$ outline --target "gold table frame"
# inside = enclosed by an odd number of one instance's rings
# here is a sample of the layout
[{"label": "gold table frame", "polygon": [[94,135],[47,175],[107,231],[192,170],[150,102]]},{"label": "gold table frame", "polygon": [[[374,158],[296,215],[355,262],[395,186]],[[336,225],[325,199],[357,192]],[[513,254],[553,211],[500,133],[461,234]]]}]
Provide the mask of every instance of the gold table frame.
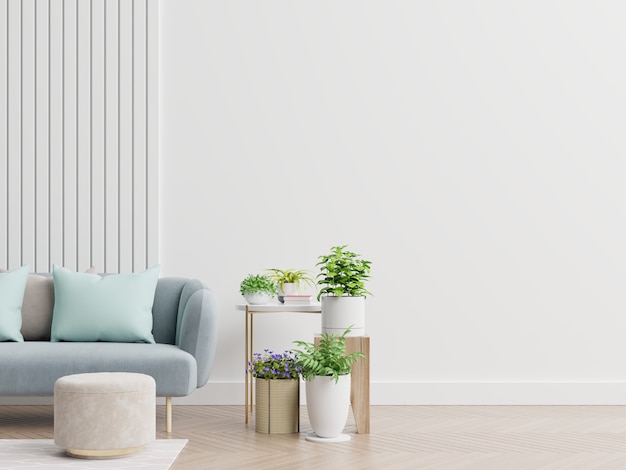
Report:
[{"label": "gold table frame", "polygon": [[[253,350],[254,315],[259,314],[286,313],[298,313],[321,314],[321,304],[294,305],[274,304],[255,305],[245,304],[237,305],[237,310],[245,310],[245,370],[248,370],[248,363],[252,361]],[[249,414],[252,413],[253,400],[252,391],[252,380],[250,380],[250,376],[247,372],[245,375],[245,423],[248,424]]]},{"label": "gold table frame", "polygon": [[[348,336],[346,340],[347,354],[359,350],[367,356],[353,365],[351,384],[351,403],[358,434],[370,434],[370,336]],[[249,369],[247,364],[252,361],[254,328],[254,315],[260,314],[283,313],[298,313],[321,314],[321,304],[296,305],[270,304],[261,305],[239,304],[236,309],[245,312],[245,370]],[[253,409],[253,383],[249,374],[245,372],[245,423],[248,424],[249,416]],[[319,334],[315,336],[316,343],[319,339]]]}]

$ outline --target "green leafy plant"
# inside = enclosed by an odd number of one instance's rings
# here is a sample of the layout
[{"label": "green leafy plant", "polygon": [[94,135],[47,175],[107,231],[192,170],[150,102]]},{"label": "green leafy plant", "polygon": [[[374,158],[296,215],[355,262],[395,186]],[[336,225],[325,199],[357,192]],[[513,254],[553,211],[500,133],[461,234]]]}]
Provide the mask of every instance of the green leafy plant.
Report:
[{"label": "green leafy plant", "polygon": [[265,349],[263,353],[254,353],[254,357],[252,361],[248,363],[248,368],[246,373],[250,373],[253,377],[260,379],[298,379],[300,375],[300,366],[296,365],[297,356],[293,351],[287,350],[282,353],[278,353]]},{"label": "green leafy plant", "polygon": [[265,293],[275,295],[277,294],[276,286],[273,280],[267,276],[262,274],[255,275],[250,274],[240,283],[240,292],[242,295],[259,293]]},{"label": "green leafy plant", "polygon": [[364,283],[368,280],[371,268],[371,262],[360,258],[361,255],[346,250],[347,245],[338,246],[332,247],[329,254],[317,257],[320,261],[315,265],[320,267],[320,274],[317,275],[319,285],[323,286],[319,292],[317,297],[318,301],[322,295],[347,296],[360,296],[373,295],[365,287]]},{"label": "green leafy plant", "polygon": [[340,375],[345,375],[351,373],[353,363],[359,359],[367,357],[361,352],[356,352],[346,355],[346,335],[351,331],[348,327],[341,336],[326,333],[322,334],[319,344],[305,342],[303,341],[295,341],[293,342],[304,350],[294,350],[297,355],[296,364],[301,368],[300,373],[305,380],[309,380],[316,376],[331,376],[335,382],[338,382]]},{"label": "green leafy plant", "polygon": [[284,283],[294,283],[297,289],[299,289],[301,285],[306,284],[315,287],[315,281],[310,272],[306,270],[301,270],[287,269],[283,270],[275,268],[269,268],[265,270],[268,272],[268,276],[273,279],[275,283],[279,286],[281,290],[284,290]]}]

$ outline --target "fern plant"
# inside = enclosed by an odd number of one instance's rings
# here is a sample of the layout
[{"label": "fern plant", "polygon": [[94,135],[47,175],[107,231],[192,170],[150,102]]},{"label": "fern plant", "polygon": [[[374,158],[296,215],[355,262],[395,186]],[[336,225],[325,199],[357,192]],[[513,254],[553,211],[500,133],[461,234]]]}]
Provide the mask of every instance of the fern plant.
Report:
[{"label": "fern plant", "polygon": [[330,376],[337,383],[340,375],[345,375],[351,373],[352,364],[361,358],[367,357],[361,352],[356,352],[346,355],[346,336],[349,332],[351,328],[347,328],[341,336],[326,333],[322,334],[319,344],[310,343],[302,341],[293,341],[303,350],[294,350],[298,356],[296,363],[300,368],[301,376],[306,380],[310,380],[316,376]]}]

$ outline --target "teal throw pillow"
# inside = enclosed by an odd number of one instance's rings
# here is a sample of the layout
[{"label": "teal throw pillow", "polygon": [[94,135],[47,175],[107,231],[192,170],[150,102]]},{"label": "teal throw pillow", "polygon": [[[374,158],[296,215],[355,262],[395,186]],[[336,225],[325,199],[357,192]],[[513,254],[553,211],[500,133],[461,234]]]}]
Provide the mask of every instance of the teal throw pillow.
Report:
[{"label": "teal throw pillow", "polygon": [[5,273],[0,273],[0,341],[10,341],[23,342],[23,337],[20,331],[22,323],[21,311],[29,268],[28,264]]},{"label": "teal throw pillow", "polygon": [[55,301],[51,331],[51,342],[63,341],[90,342],[97,341],[120,342],[136,342],[155,343],[152,333],[153,320],[152,310],[157,282],[159,277],[160,266],[155,266],[141,273],[120,274],[100,276],[96,274],[78,273],[53,265],[53,274]]}]

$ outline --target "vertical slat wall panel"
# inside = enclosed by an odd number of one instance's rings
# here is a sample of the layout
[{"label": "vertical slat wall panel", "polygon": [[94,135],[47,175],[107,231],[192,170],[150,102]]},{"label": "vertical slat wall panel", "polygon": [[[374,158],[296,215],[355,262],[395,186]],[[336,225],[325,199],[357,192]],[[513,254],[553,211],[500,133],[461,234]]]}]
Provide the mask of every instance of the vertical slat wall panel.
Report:
[{"label": "vertical slat wall panel", "polygon": [[35,4],[34,0],[22,0],[21,5],[21,92],[21,172],[20,186],[21,196],[21,258],[34,269],[36,263],[35,240],[35,146],[35,118],[36,114],[35,101],[35,29],[34,18]]},{"label": "vertical slat wall panel", "polygon": [[144,242],[146,236],[146,139],[138,136],[145,136],[147,131],[146,120],[146,59],[146,46],[147,34],[145,13],[146,5],[146,0],[134,0],[133,5],[133,11],[134,23],[132,40],[133,46],[133,136],[133,180],[132,184],[133,196],[133,269],[137,266],[142,266],[146,264],[146,246]]},{"label": "vertical slat wall panel", "polygon": [[[0,201],[7,201],[8,192],[7,144],[7,130],[8,122],[7,118],[8,102],[8,84],[7,80],[8,68],[7,42],[8,36],[8,25],[7,21],[8,7],[8,0],[0,0],[0,30],[5,34],[0,34]],[[8,257],[8,246],[7,203],[0,202],[0,266],[6,266]]]},{"label": "vertical slat wall panel", "polygon": [[6,203],[8,229],[7,234],[8,252],[7,267],[21,266],[22,261],[21,238],[22,234],[21,211],[22,204],[21,197],[21,163],[22,159],[21,118],[22,111],[21,102],[22,91],[21,78],[22,74],[21,67],[21,51],[22,47],[21,32],[22,9],[20,0],[8,0],[7,48],[8,66],[7,141],[7,179],[8,187]]},{"label": "vertical slat wall panel", "polygon": [[132,223],[134,206],[132,197],[133,161],[133,101],[132,97],[133,89],[133,2],[118,0],[119,14],[119,26],[118,35],[119,57],[118,64],[119,88],[118,113],[119,125],[118,196],[118,265],[121,272],[132,271],[133,224]]},{"label": "vertical slat wall panel", "polygon": [[49,168],[49,204],[49,260],[59,264],[64,262],[64,186],[64,119],[64,73],[65,69],[64,60],[64,0],[51,0],[49,7],[49,67],[49,152],[50,157]]},{"label": "vertical slat wall panel", "polygon": [[158,114],[159,92],[158,48],[159,40],[158,34],[159,14],[158,3],[148,0],[146,4],[147,32],[147,54],[146,71],[147,100],[146,104],[147,128],[146,138],[147,160],[146,178],[147,184],[146,193],[147,197],[146,204],[146,228],[147,232],[146,257],[148,265],[153,264],[152,260],[159,260],[158,234],[159,230],[158,221],[158,183],[159,179],[158,170],[158,160],[153,156],[158,154],[158,145],[159,125]]},{"label": "vertical slat wall panel", "polygon": [[103,272],[128,272],[143,269],[158,262],[158,0],[0,0],[0,268],[30,264],[33,271],[49,271],[55,263],[80,272],[92,266]]},{"label": "vertical slat wall panel", "polygon": [[104,175],[106,188],[105,199],[105,244],[106,250],[104,263],[104,270],[114,272],[119,271],[118,241],[119,237],[119,174],[118,169],[119,155],[119,42],[118,1],[109,1],[105,3],[106,10],[105,33],[105,77],[106,85],[105,108],[105,171]]},{"label": "vertical slat wall panel", "polygon": [[35,211],[35,263],[32,269],[38,272],[46,271],[48,267],[50,234],[49,227],[49,176],[50,172],[49,161],[50,146],[49,133],[49,105],[50,101],[49,94],[50,73],[49,60],[49,20],[50,16],[49,3],[45,1],[35,0],[35,52],[35,102],[36,106],[35,119],[35,177],[34,181]]},{"label": "vertical slat wall panel", "polygon": [[63,123],[63,202],[62,206],[63,216],[63,265],[71,269],[77,269],[77,184],[77,167],[76,163],[77,157],[77,75],[77,18],[77,0],[64,0],[63,32],[64,36],[63,51],[63,64],[64,68],[63,79],[63,94],[64,100],[63,113],[60,117]]},{"label": "vertical slat wall panel", "polygon": [[105,63],[104,46],[105,40],[104,29],[105,17],[104,0],[92,0],[91,57],[91,75],[92,79],[91,86],[91,151],[91,224],[90,228],[91,242],[90,265],[93,265],[101,271],[104,271],[105,246],[104,205],[104,162],[105,142],[104,137],[105,129],[104,125],[105,117],[104,101],[105,91]]},{"label": "vertical slat wall panel", "polygon": [[76,269],[83,270],[90,266],[91,239],[90,224],[91,215],[90,211],[91,203],[90,178],[91,172],[91,99],[91,37],[91,10],[90,5],[92,1],[77,0],[77,63],[77,83],[76,87],[77,115],[76,137],[77,141],[76,168],[76,178],[77,198],[76,202],[77,222]]}]

